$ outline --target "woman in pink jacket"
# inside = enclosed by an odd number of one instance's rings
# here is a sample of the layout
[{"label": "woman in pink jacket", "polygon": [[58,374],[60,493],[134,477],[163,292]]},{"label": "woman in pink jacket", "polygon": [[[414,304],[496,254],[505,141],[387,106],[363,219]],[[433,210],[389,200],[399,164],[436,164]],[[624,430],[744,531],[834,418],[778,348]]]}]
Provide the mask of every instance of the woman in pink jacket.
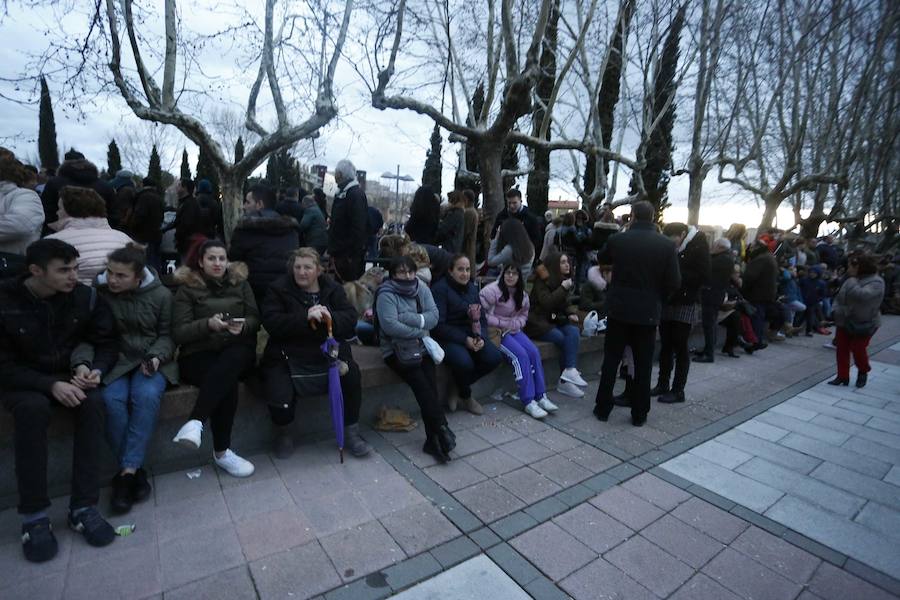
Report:
[{"label": "woman in pink jacket", "polygon": [[526,413],[537,419],[543,418],[558,408],[546,395],[543,368],[539,350],[534,344],[522,331],[528,318],[529,302],[520,273],[516,265],[505,265],[496,281],[484,287],[480,293],[480,300],[486,315],[488,326],[500,330],[501,338],[500,351],[512,365],[519,390],[519,396]]}]

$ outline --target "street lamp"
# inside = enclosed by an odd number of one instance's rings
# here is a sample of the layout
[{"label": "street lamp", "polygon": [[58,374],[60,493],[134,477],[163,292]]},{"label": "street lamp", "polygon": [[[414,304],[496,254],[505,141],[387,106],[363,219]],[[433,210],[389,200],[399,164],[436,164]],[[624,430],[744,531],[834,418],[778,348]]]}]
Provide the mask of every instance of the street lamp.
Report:
[{"label": "street lamp", "polygon": [[400,175],[400,166],[398,163],[397,167],[396,174],[387,171],[382,174],[380,178],[387,179],[392,179],[396,181],[395,198],[397,221],[399,223],[401,217],[400,213],[401,205],[400,207],[399,188],[400,181],[409,182],[414,181],[414,178],[408,175]]}]

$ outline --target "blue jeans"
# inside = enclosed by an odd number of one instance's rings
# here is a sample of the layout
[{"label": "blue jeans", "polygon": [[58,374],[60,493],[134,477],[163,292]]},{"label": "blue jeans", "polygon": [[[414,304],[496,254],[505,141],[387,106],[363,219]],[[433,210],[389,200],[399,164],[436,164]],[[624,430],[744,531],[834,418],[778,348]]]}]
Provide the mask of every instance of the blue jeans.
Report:
[{"label": "blue jeans", "polygon": [[102,393],[107,411],[107,424],[106,429],[107,439],[122,469],[142,467],[144,461],[147,447],[156,424],[161,399],[166,387],[166,381],[163,375],[158,372],[147,378],[138,367],[129,374],[122,376],[103,388]]},{"label": "blue jeans", "polygon": [[551,342],[560,349],[560,354],[559,361],[561,369],[574,368],[577,366],[577,360],[580,338],[580,332],[577,326],[570,324],[555,327],[541,337],[541,341]]},{"label": "blue jeans", "polygon": [[450,369],[459,391],[460,397],[465,398],[471,397],[471,385],[483,376],[491,372],[503,361],[503,357],[490,340],[484,338],[484,346],[479,352],[472,352],[465,345],[449,342],[440,343],[445,352],[444,361]]}]

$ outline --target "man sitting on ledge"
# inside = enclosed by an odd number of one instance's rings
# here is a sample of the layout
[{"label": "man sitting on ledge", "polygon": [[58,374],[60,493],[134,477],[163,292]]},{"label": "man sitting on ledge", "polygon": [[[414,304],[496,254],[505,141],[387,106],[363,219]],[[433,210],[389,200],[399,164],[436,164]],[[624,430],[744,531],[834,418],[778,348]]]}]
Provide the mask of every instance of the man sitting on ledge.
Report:
[{"label": "man sitting on ledge", "polygon": [[18,512],[23,515],[22,536],[24,554],[29,561],[40,562],[52,559],[59,549],[46,511],[50,504],[47,486],[48,445],[47,431],[53,406],[61,405],[73,413],[75,423],[72,484],[68,524],[93,546],[106,546],[114,540],[115,532],[97,511],[99,492],[99,455],[104,436],[105,418],[104,403],[99,387],[102,376],[112,368],[117,358],[115,323],[110,309],[92,288],[78,283],[77,249],[62,240],[44,239],[33,243],[25,250],[28,273],[0,285],[0,394],[3,406],[14,416],[15,464],[19,495]]}]

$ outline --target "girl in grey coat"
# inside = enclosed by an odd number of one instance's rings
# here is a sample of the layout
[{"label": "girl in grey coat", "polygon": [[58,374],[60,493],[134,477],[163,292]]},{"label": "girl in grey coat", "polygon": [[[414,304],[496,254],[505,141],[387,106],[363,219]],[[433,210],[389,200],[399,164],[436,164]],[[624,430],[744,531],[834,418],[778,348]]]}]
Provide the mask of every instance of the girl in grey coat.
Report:
[{"label": "girl in grey coat", "polygon": [[[423,451],[434,456],[442,463],[450,460],[449,453],[455,446],[455,436],[448,426],[438,396],[434,363],[426,351],[421,341],[438,322],[438,310],[429,288],[416,277],[416,263],[408,256],[395,257],[389,267],[389,278],[378,289],[375,300],[377,328],[380,333],[380,343],[385,362],[393,370],[409,385],[421,410],[426,436]],[[396,344],[418,339],[422,356],[421,364],[413,367],[401,365],[396,355]]]}]

